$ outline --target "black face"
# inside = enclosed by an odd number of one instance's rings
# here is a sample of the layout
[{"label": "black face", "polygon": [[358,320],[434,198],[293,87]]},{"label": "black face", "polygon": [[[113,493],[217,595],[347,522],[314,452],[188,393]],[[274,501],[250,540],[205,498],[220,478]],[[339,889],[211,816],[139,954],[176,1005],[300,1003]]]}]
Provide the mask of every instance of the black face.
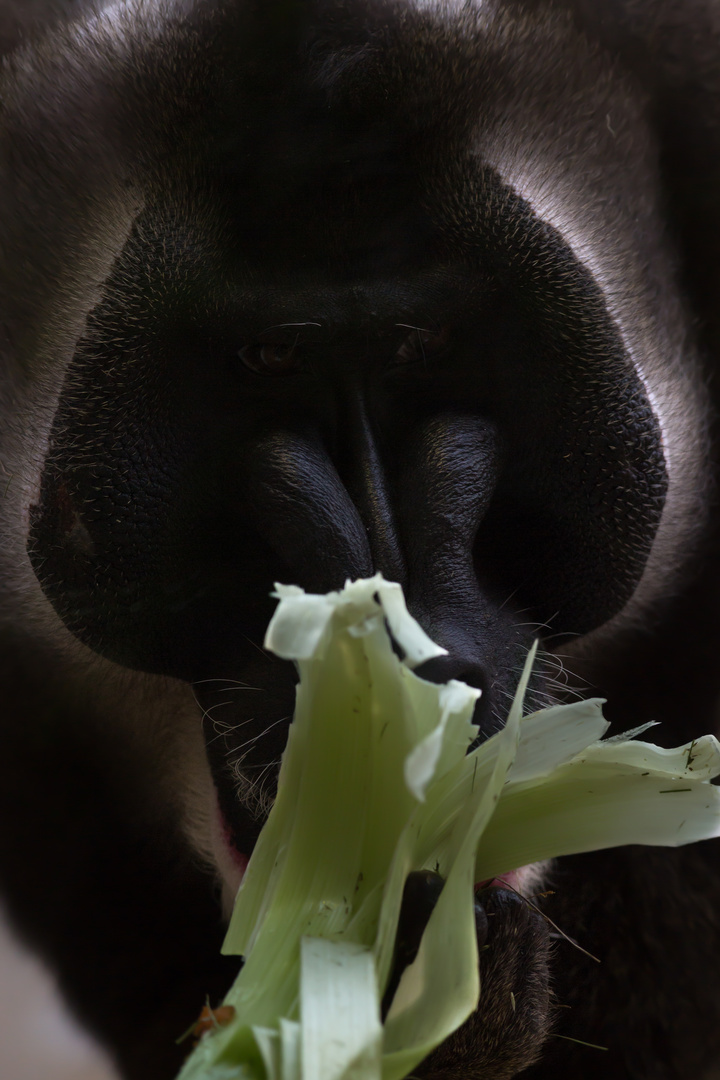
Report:
[{"label": "black face", "polygon": [[411,611],[450,654],[419,671],[432,679],[461,678],[483,689],[476,717],[485,736],[498,726],[534,634],[581,635],[605,622],[630,599],[642,573],[663,508],[667,477],[656,419],[592,278],[564,244],[490,173],[475,178],[485,197],[463,259],[453,258],[453,232],[440,205],[412,215],[421,226],[422,247],[415,231],[396,233],[389,255],[367,250],[359,264],[375,262],[375,273],[355,277],[338,261],[335,277],[319,267],[331,244],[310,253],[309,267],[279,273],[264,259],[226,242],[220,229],[198,229],[152,208],[139,220],[74,358],[55,419],[39,502],[32,514],[29,552],[44,590],[69,628],[93,649],[127,667],[190,680],[205,711],[208,747],[223,807],[243,851],[252,845],[258,826],[235,796],[241,774],[247,792],[259,776],[271,789],[293,707],[294,670],[261,648],[276,580],[323,592],[379,570],[403,585]]}]

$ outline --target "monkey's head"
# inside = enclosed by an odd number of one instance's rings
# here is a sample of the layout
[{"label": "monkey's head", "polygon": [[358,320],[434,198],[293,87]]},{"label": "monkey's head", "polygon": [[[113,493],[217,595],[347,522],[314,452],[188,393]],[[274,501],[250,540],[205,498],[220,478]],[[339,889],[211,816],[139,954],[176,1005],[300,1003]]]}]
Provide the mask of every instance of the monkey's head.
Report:
[{"label": "monkey's head", "polygon": [[558,649],[592,661],[620,630],[635,625],[675,586],[698,530],[705,410],[659,215],[654,142],[631,90],[560,15],[394,3],[228,4],[174,5],[156,16],[135,5],[111,7],[57,47],[21,55],[10,69],[6,127],[20,163],[4,184],[10,206],[23,185],[37,185],[20,220],[1,225],[7,243],[26,255],[3,268],[9,387],[20,419],[6,434],[8,460],[22,480],[7,491],[11,557],[22,565],[27,623],[64,653],[74,685],[95,686],[117,741],[126,738],[153,762],[147,800],[171,797],[194,845],[236,885],[238,853],[249,855],[270,803],[293,708],[295,671],[261,647],[277,580],[322,592],[378,571],[403,585],[411,613],[449,653],[418,671],[433,681],[456,677],[482,689],[476,718],[484,738],[500,727],[532,638],[544,639],[547,659],[534,677],[532,700],[554,700],[553,655]]}]

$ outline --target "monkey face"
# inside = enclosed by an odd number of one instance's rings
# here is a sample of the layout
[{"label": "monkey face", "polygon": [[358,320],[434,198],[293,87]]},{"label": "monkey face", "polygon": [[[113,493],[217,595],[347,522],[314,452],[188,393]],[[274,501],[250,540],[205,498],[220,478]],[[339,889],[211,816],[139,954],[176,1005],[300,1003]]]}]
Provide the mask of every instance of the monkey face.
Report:
[{"label": "monkey face", "polygon": [[[10,141],[26,150],[7,199],[49,172],[45,191],[5,233],[6,246],[23,254],[3,278],[8,346],[3,387],[14,417],[0,443],[21,481],[6,492],[2,565],[8,605],[49,664],[58,700],[75,702],[108,757],[142,759],[146,823],[171,805],[182,827],[159,832],[158,847],[180,851],[179,831],[234,884],[270,806],[294,701],[295,670],[262,649],[275,581],[323,592],[377,571],[402,584],[412,613],[449,654],[417,672],[432,680],[462,679],[481,689],[476,718],[483,739],[500,727],[532,638],[570,651],[594,678],[619,635],[653,617],[687,573],[704,522],[706,399],[660,215],[657,152],[640,100],[604,56],[553,13],[397,4],[309,5],[286,12],[282,27],[253,5],[177,5],[155,23],[138,9],[119,7],[89,22],[82,67],[73,48],[11,71]],[[513,1022],[500,1011],[477,1059],[497,1080],[529,1062],[547,1025],[547,942],[531,917],[497,895],[491,984],[505,1003],[515,978],[544,978],[544,1015],[513,1034]],[[530,705],[556,699],[550,663],[534,677]],[[86,129],[72,130],[71,116],[82,106]],[[16,649],[17,624],[5,632]]]},{"label": "monkey face", "polygon": [[[289,91],[262,93],[256,65],[244,71],[234,51],[212,41],[223,78],[207,76],[202,134],[183,111],[161,130],[164,140],[183,123],[199,145],[171,147],[171,164],[154,160],[155,176],[64,374],[28,535],[29,556],[43,591],[69,630],[94,651],[128,669],[167,675],[195,685],[221,805],[242,852],[249,850],[267,806],[293,706],[294,672],[261,649],[275,580],[322,592],[378,570],[403,584],[411,611],[450,655],[420,674],[464,679],[482,690],[477,717],[483,736],[498,728],[533,634],[581,638],[633,605],[657,535],[670,486],[660,417],[593,263],[505,177],[484,76],[474,76],[449,131],[413,111],[414,86],[402,108],[390,93],[395,67],[411,63],[403,37],[348,76],[320,76],[318,55],[335,56],[336,43],[295,41]],[[248,93],[260,104],[249,134],[218,132],[212,120],[238,108]],[[376,65],[391,99],[355,101],[357,83]],[[426,75],[442,85],[458,57],[437,55]]]}]

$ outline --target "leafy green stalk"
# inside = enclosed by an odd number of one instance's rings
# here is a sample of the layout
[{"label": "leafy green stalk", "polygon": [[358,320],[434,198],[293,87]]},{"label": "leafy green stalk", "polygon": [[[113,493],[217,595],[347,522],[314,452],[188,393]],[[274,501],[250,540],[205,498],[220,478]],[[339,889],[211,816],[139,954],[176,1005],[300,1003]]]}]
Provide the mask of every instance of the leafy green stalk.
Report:
[{"label": "leafy green stalk", "polygon": [[[522,718],[522,703],[534,653],[530,654],[504,730],[468,754],[477,732],[471,717],[480,692],[455,681],[440,687],[415,677],[412,668],[441,652],[408,614],[400,587],[377,576],[324,596],[311,596],[294,587],[277,587],[280,603],[268,630],[265,646],[298,664],[300,675],[295,714],[281,768],[277,799],[258,841],[239,892],[223,951],[245,957],[245,964],[225,1001],[236,1009],[234,1022],[205,1035],[180,1074],[183,1080],[400,1080],[474,1011],[480,995],[472,884],[540,859],[627,843],[679,844],[720,834],[720,792],[708,781],[720,773],[720,749],[712,735],[670,752],[645,743],[601,739],[607,729],[598,700],[556,707]],[[413,964],[403,973],[384,1027],[380,1023],[380,1003],[389,978],[404,883],[410,871],[438,866],[446,881]]]}]

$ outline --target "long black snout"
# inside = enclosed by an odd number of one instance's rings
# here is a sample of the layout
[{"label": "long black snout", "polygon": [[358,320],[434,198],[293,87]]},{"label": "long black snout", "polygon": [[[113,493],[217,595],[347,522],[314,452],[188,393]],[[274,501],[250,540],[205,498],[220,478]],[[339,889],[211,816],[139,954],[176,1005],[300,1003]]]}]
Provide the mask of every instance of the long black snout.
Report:
[{"label": "long black snout", "polygon": [[495,426],[484,418],[450,412],[419,423],[409,433],[395,469],[387,467],[387,452],[376,434],[360,396],[356,396],[336,452],[338,468],[319,436],[304,431],[276,433],[254,446],[245,463],[246,494],[257,531],[287,569],[288,579],[314,592],[338,587],[347,579],[379,571],[403,584],[410,609],[429,634],[449,652],[419,667],[420,676],[439,683],[455,677],[483,690],[478,710],[480,717],[491,712],[491,690],[498,667],[507,662],[509,622],[479,585],[473,552],[475,538],[496,486],[502,463],[501,439]]}]

